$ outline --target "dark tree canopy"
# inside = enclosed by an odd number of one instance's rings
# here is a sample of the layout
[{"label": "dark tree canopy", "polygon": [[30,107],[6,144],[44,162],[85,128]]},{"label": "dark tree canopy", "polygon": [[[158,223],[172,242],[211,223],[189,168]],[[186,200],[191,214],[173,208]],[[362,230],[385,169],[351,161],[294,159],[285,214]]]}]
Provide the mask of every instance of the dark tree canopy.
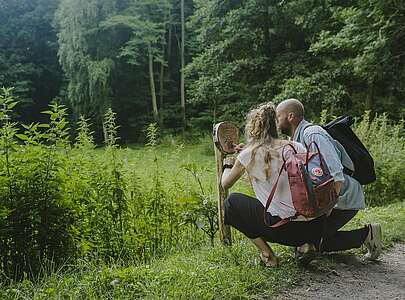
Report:
[{"label": "dark tree canopy", "polygon": [[14,87],[14,93],[21,102],[18,108],[21,119],[27,122],[38,120],[40,111],[46,108],[51,99],[59,95],[63,85],[63,75],[57,59],[57,44],[56,33],[52,25],[54,14],[59,2],[58,0],[0,0],[0,86]]},{"label": "dark tree canopy", "polygon": [[20,102],[18,111],[21,120],[27,123],[39,120],[41,111],[57,96],[68,105],[72,118],[77,120],[82,115],[91,120],[100,137],[102,132],[102,117],[109,107],[116,112],[123,141],[136,141],[143,136],[143,131],[150,122],[157,122],[165,132],[181,132],[185,108],[187,131],[205,132],[210,130],[212,122],[230,120],[241,123],[247,110],[253,105],[266,101],[279,101],[286,98],[294,97],[304,101],[310,118],[318,117],[323,109],[335,115],[347,112],[358,117],[368,110],[373,114],[386,112],[390,118],[397,120],[404,117],[405,80],[405,3],[397,0],[318,1],[300,0],[283,1],[253,0],[224,1],[214,0],[184,0],[185,28],[185,99],[187,104],[183,108],[181,88],[182,43],[181,0],[0,0],[0,86],[12,87]]}]

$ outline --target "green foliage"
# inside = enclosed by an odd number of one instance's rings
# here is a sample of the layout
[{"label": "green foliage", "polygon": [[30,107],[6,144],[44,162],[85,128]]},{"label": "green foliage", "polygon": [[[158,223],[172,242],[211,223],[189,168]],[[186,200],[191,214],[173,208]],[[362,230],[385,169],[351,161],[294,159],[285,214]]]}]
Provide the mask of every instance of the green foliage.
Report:
[{"label": "green foliage", "polygon": [[[129,266],[118,263],[104,265],[101,261],[80,261],[75,265],[48,275],[37,281],[33,282],[27,280],[17,284],[4,282],[0,283],[0,297],[5,299],[14,298],[20,299],[63,298],[86,299],[100,298],[131,299],[137,298],[160,299],[170,298],[181,299],[261,299],[276,296],[286,288],[297,282],[304,276],[308,276],[308,272],[300,270],[293,262],[291,249],[274,245],[275,252],[281,257],[281,263],[277,268],[265,269],[259,263],[257,251],[251,243],[246,239],[236,235],[236,240],[232,247],[215,246],[189,250],[175,254],[164,260],[154,260],[149,263],[137,265],[132,262]],[[405,237],[404,232],[397,229],[405,227],[405,207],[403,203],[399,202],[388,206],[370,208],[358,214],[345,228],[357,227],[372,222],[378,222],[382,224],[384,232],[383,241],[385,248],[397,241],[403,241]],[[318,264],[327,265],[333,269],[335,262],[327,255]],[[359,255],[365,249],[354,252]]]},{"label": "green foliage", "polygon": [[189,90],[191,101],[198,105],[200,114],[199,118],[209,119],[203,125],[227,119],[239,122],[244,118],[244,114],[250,106],[257,103],[259,94],[262,87],[269,61],[269,54],[272,49],[270,41],[271,34],[274,30],[270,21],[277,16],[274,3],[262,1],[253,1],[222,3],[222,1],[198,1],[196,11],[191,22],[193,28],[198,34],[197,38],[200,52],[187,67],[187,73],[190,80]]},{"label": "green foliage", "polygon": [[189,126],[184,134],[195,137],[209,133],[212,123],[229,119],[241,125],[248,109],[257,103],[272,100],[277,102],[285,98],[296,97],[303,101],[309,118],[317,117],[323,108],[337,115],[350,110],[351,114],[359,117],[367,110],[378,114],[387,113],[389,118],[398,121],[405,116],[401,105],[405,95],[405,58],[402,47],[405,34],[405,9],[402,2],[396,0],[316,1],[302,0],[280,1],[249,0],[224,2],[219,0],[199,1],[185,0],[186,36],[185,54],[186,68],[181,70],[181,46],[180,1],[168,0],[142,0],[132,1],[110,0],[19,0],[0,3],[0,86],[15,86],[14,92],[21,103],[16,110],[16,119],[28,124],[45,121],[41,113],[58,93],[66,99],[65,103],[73,113],[72,120],[77,121],[82,114],[93,123],[96,143],[101,144],[103,135],[102,120],[108,108],[114,110],[122,143],[145,140],[143,129],[152,122],[158,123],[162,133],[178,134],[184,123],[180,103],[180,75],[183,70],[186,75],[187,122]]},{"label": "green foliage", "polygon": [[152,123],[150,124],[149,124],[146,130],[147,143],[146,146],[154,148],[152,147],[155,147],[157,145],[159,132],[159,128],[158,128],[156,123]]},{"label": "green foliage", "polygon": [[159,56],[161,51],[162,46],[165,42],[165,28],[167,20],[164,19],[171,7],[171,3],[167,0],[141,0],[129,4],[126,9],[119,14],[111,17],[101,24],[105,29],[124,28],[130,29],[131,33],[131,37],[120,51],[118,56],[127,58],[130,64],[139,65],[147,56],[146,50],[148,46],[152,46],[152,51],[154,56]]},{"label": "green foliage", "polygon": [[2,0],[0,4],[0,87],[7,86],[14,86],[14,92],[20,103],[17,112],[20,118],[27,122],[34,122],[41,119],[40,111],[45,109],[50,100],[57,96],[62,88],[62,71],[58,63],[57,54],[56,33],[51,23],[59,0],[32,0],[6,1]]},{"label": "green foliage", "polygon": [[16,130],[16,123],[11,123],[11,115],[13,107],[18,103],[14,100],[12,96],[12,89],[1,88],[0,101],[0,146],[1,154],[5,154],[7,160],[10,152],[16,144],[15,140]]},{"label": "green foliage", "polygon": [[103,20],[110,14],[115,11],[114,7],[116,1],[112,0],[106,1],[97,0],[84,2],[77,0],[65,0],[60,2],[55,18],[55,22],[58,30],[58,39],[59,47],[58,54],[60,59],[60,63],[69,81],[68,90],[68,99],[71,106],[77,115],[85,114],[90,115],[98,121],[100,121],[107,108],[111,106],[110,96],[110,76],[114,67],[114,62],[111,56],[114,55],[114,49],[107,45],[112,44],[109,36],[98,28],[99,23]]},{"label": "green foliage", "polygon": [[[65,111],[62,106],[54,104],[48,113],[51,118],[50,126],[43,134],[38,131],[40,125],[25,126],[26,134],[17,134],[16,125],[8,120],[2,124],[0,133],[1,147],[0,158],[1,162],[0,171],[1,176],[0,203],[2,214],[0,221],[0,263],[3,275],[18,279],[36,274],[41,271],[42,264],[48,261],[57,265],[61,264],[65,259],[74,255],[72,239],[69,230],[74,218],[67,206],[63,206],[63,196],[59,189],[62,179],[59,170],[64,164],[64,159],[60,151],[56,150],[66,146],[66,122],[64,121]],[[2,111],[3,116],[12,109],[7,104],[14,103],[7,90],[3,90],[2,100],[5,100]],[[16,138],[20,138],[25,141],[25,145],[21,146],[17,144]]]},{"label": "green foliage", "polygon": [[126,188],[123,176],[123,166],[117,155],[117,127],[115,123],[115,114],[110,108],[105,115],[104,123],[106,140],[105,141],[106,147],[104,153],[93,161],[92,156],[94,146],[87,122],[83,119],[79,122],[81,130],[78,135],[81,139],[76,143],[76,147],[72,151],[67,173],[70,179],[65,181],[64,189],[68,195],[68,200],[73,206],[80,219],[80,223],[75,224],[76,236],[80,241],[77,245],[81,250],[82,255],[88,252],[96,252],[102,258],[118,257],[125,249],[125,241],[128,228],[128,205],[125,193]]},{"label": "green foliage", "polygon": [[93,133],[95,133],[90,130],[89,120],[84,118],[83,116],[80,116],[78,123],[77,129],[78,133],[76,137],[76,140],[75,147],[80,149],[87,150],[91,150],[95,148],[94,142]]},{"label": "green foliage", "polygon": [[184,214],[184,221],[194,225],[208,235],[212,246],[214,246],[214,239],[218,229],[218,217],[217,200],[211,189],[209,193],[205,191],[200,177],[203,170],[194,163],[182,165],[183,169],[190,173],[195,181],[198,183],[199,189],[198,193],[192,190],[189,191],[185,190],[186,194],[189,194],[189,198],[183,199],[184,203],[187,207],[187,209]]},{"label": "green foliage", "polygon": [[[71,147],[67,144],[65,113],[65,107],[54,103],[46,113],[50,118],[49,126],[34,124],[24,126],[24,144],[18,143],[16,125],[7,140],[2,130],[2,144],[0,176],[0,259],[2,274],[0,297],[53,298],[64,297],[85,298],[124,297],[179,298],[197,297],[201,298],[264,297],[291,283],[293,278],[299,278],[290,253],[285,247],[275,247],[282,257],[282,266],[276,270],[263,270],[258,264],[255,247],[246,245],[249,241],[234,231],[235,245],[231,248],[218,247],[214,241],[217,230],[216,200],[212,188],[215,184],[213,156],[201,155],[205,144],[182,146],[175,143],[169,146],[159,145],[157,125],[153,124],[147,128],[147,147],[135,150],[116,147],[117,131],[114,112],[110,111],[105,115],[106,145],[105,149],[94,149],[89,123],[83,117],[79,122],[76,143]],[[402,198],[404,144],[403,137],[403,123],[390,124],[386,116],[377,116],[371,123],[366,114],[361,122],[356,123],[355,130],[370,149],[376,162],[379,181],[366,187],[366,196],[370,204],[386,204]],[[403,232],[396,230],[404,224],[404,207],[402,201],[381,207],[369,208],[352,223],[379,222],[384,226],[385,245],[404,238]],[[18,284],[7,284],[13,279],[20,279],[41,274],[37,281],[24,280]],[[10,94],[0,100],[9,104],[14,102]],[[73,264],[59,269],[68,257]],[[2,109],[10,114],[10,106],[2,105]],[[246,192],[246,187],[239,185],[235,189]],[[8,119],[2,123],[2,129],[12,121]],[[206,249],[208,240],[214,246]],[[328,118],[324,110],[322,120]],[[166,260],[156,260],[166,255]],[[204,143],[212,145],[209,139]]]},{"label": "green foliage", "polygon": [[287,80],[282,86],[282,92],[277,95],[274,99],[275,102],[280,102],[286,99],[291,98],[300,99],[305,105],[306,113],[306,118],[318,118],[323,108],[324,109],[328,109],[332,114],[341,114],[345,112],[345,99],[346,101],[348,96],[345,88],[341,85],[337,84],[333,77],[328,72],[319,72],[306,77],[298,76]]},{"label": "green foliage", "polygon": [[[101,151],[95,150],[89,122],[82,117],[78,125],[78,132],[75,144],[70,147],[65,107],[54,102],[45,113],[50,119],[48,124],[38,124],[22,125],[23,133],[18,132],[17,125],[8,118],[3,118],[0,133],[1,148],[0,189],[0,264],[4,276],[19,279],[37,275],[47,266],[56,268],[69,258],[96,257],[104,261],[121,258],[145,261],[164,255],[176,249],[182,249],[205,242],[197,224],[188,222],[184,216],[198,213],[208,205],[205,201],[194,205],[183,205],[186,194],[201,196],[195,190],[195,185],[188,183],[185,175],[174,174],[169,164],[179,160],[182,145],[167,153],[159,153],[158,148],[158,127],[152,123],[147,130],[148,141],[146,149],[151,161],[142,169],[137,167],[138,162],[129,162],[125,152],[118,148],[116,143],[118,139],[115,113],[110,109],[106,112],[104,122],[106,147]],[[4,94],[0,99],[2,116],[10,115],[15,104],[9,90],[4,90]],[[210,226],[210,240],[214,238],[216,223],[215,206],[210,205],[208,214]],[[162,164],[169,168],[171,173],[162,169]],[[146,178],[142,181],[139,176],[140,172]]]},{"label": "green foliage", "polygon": [[375,0],[371,1],[349,1],[349,5],[339,4],[328,5],[330,12],[327,18],[332,26],[320,29],[311,46],[310,51],[321,58],[325,67],[339,75],[337,79],[339,83],[344,84],[347,90],[354,93],[360,93],[361,97],[351,96],[357,107],[361,107],[360,112],[365,109],[382,113],[388,111],[398,119],[403,117],[403,112],[397,110],[397,106],[402,100],[403,96],[395,96],[403,93],[402,79],[404,75],[404,59],[400,45],[404,40],[405,25],[404,21],[405,7],[399,1],[390,1]]},{"label": "green foliage", "polygon": [[367,114],[365,114],[362,121],[358,123],[355,129],[360,139],[362,140],[373,156],[376,170],[377,180],[375,183],[365,186],[366,198],[367,203],[371,205],[380,205],[403,200],[405,187],[405,146],[404,123],[403,121],[393,125],[388,119],[386,115],[377,116],[370,122]]},{"label": "green foliage", "polygon": [[117,134],[118,126],[116,126],[115,121],[116,113],[113,112],[111,108],[109,108],[105,114],[104,119],[105,141],[104,142],[108,150],[109,149],[114,148],[118,139]]},{"label": "green foliage", "polygon": [[197,111],[192,120],[194,126],[207,127],[213,122],[228,120],[241,122],[249,107],[260,102],[272,100],[278,102],[284,99],[294,97],[303,101],[309,118],[318,117],[322,109],[327,109],[337,115],[350,109],[353,115],[361,116],[366,109],[380,113],[387,112],[398,121],[404,112],[397,109],[404,97],[402,84],[404,73],[404,57],[398,43],[403,39],[404,25],[404,6],[397,1],[349,1],[344,3],[301,0],[287,1],[236,1],[224,3],[220,1],[211,1],[197,1],[196,11],[190,22],[197,34],[196,38],[200,47],[194,59],[187,67],[189,79],[189,93]]}]

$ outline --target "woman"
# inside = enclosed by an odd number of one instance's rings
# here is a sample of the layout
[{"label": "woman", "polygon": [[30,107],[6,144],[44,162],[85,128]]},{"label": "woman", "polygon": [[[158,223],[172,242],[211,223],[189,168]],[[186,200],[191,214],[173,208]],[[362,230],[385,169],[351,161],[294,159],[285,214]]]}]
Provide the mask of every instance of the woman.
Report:
[{"label": "woman", "polygon": [[[277,179],[282,163],[282,156],[288,156],[291,147],[284,147],[290,142],[298,152],[304,152],[305,148],[301,144],[279,139],[276,124],[276,113],[274,105],[270,102],[261,105],[249,112],[246,122],[245,133],[247,143],[236,159],[232,158],[224,160],[224,173],[221,181],[224,188],[230,188],[242,175],[246,171],[251,182],[256,198],[238,193],[233,193],[225,200],[225,223],[234,227],[250,238],[259,250],[261,259],[266,266],[271,266],[276,264],[278,260],[266,241],[297,247],[298,257],[304,257],[304,254],[312,253],[318,249],[322,239],[323,225],[323,217],[311,220],[301,217],[278,227],[271,227],[265,224],[264,217],[267,224],[272,225],[283,219],[295,216],[296,212],[292,203],[290,189],[286,172],[282,172],[271,204],[265,213],[264,209],[269,195]],[[329,251],[334,251],[339,241],[332,238],[327,241],[325,248]],[[363,236],[365,240],[369,230],[363,229],[357,233]],[[322,243],[322,249],[324,249],[325,239]],[[362,244],[352,246],[359,248]]]}]

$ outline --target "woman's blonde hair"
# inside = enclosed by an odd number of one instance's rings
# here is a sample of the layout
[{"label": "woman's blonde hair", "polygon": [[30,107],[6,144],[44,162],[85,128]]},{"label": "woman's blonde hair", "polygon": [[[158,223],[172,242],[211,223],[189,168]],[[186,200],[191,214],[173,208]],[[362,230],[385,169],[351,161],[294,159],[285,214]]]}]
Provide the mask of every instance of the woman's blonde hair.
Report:
[{"label": "woman's blonde hair", "polygon": [[251,110],[248,114],[246,118],[245,132],[245,136],[248,143],[271,143],[273,139],[277,139],[278,135],[276,121],[276,110],[274,105],[272,102],[268,102],[259,105]]},{"label": "woman's blonde hair", "polygon": [[272,156],[279,157],[278,152],[274,148],[274,140],[278,139],[278,135],[276,119],[276,108],[272,102],[267,102],[259,105],[251,110],[247,115],[245,129],[245,136],[247,143],[247,147],[251,148],[252,153],[251,160],[247,167],[248,174],[252,163],[254,163],[257,150],[263,147],[265,150],[264,163],[265,161],[264,169],[267,180],[270,175],[270,161]]}]

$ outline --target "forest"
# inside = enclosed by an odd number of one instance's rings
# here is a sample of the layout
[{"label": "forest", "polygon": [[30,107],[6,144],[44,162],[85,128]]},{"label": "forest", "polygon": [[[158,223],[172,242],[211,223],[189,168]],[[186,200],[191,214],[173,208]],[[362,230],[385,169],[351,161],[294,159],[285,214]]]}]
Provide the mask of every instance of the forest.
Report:
[{"label": "forest", "polygon": [[344,1],[274,1],[266,0],[238,1],[106,0],[11,0],[1,0],[0,8],[0,87],[14,87],[13,94],[20,103],[16,111],[18,120],[27,124],[43,120],[40,113],[53,101],[66,105],[70,119],[75,123],[82,116],[90,120],[100,142],[103,134],[102,116],[110,107],[116,114],[122,144],[146,140],[144,130],[151,122],[156,122],[164,133],[175,134],[186,132],[191,136],[210,131],[212,123],[229,119],[241,125],[246,110],[256,104],[266,101],[278,102],[286,98],[297,98],[304,102],[311,117],[316,119],[324,109],[333,116],[349,111],[352,116],[360,116],[367,110],[372,115],[386,113],[391,120],[399,120],[404,116],[405,32],[405,4],[400,0]]},{"label": "forest", "polygon": [[[405,2],[401,0],[103,0],[0,0],[0,299],[273,299],[294,287],[310,274],[335,287],[330,278],[350,278],[351,284],[363,285],[362,276],[341,276],[345,258],[364,254],[364,247],[346,252],[340,256],[326,255],[318,258],[309,270],[300,269],[292,257],[290,246],[272,245],[281,259],[277,268],[263,268],[254,247],[242,233],[232,228],[232,244],[226,247],[221,243],[216,156],[212,135],[213,124],[228,120],[237,126],[242,137],[248,111],[259,104],[270,101],[277,104],[288,98],[298,98],[305,106],[305,118],[322,125],[340,115],[354,117],[352,128],[373,157],[377,181],[363,186],[366,205],[343,229],[349,230],[375,221],[382,225],[384,253],[391,257],[403,248],[405,219]],[[376,294],[389,290],[402,296],[400,263],[392,264],[385,255],[378,263],[353,265],[378,283],[383,273],[398,286],[380,287]],[[249,179],[243,178],[229,191],[254,195]],[[368,295],[352,294],[361,300]],[[318,285],[312,291],[324,291]]]}]

